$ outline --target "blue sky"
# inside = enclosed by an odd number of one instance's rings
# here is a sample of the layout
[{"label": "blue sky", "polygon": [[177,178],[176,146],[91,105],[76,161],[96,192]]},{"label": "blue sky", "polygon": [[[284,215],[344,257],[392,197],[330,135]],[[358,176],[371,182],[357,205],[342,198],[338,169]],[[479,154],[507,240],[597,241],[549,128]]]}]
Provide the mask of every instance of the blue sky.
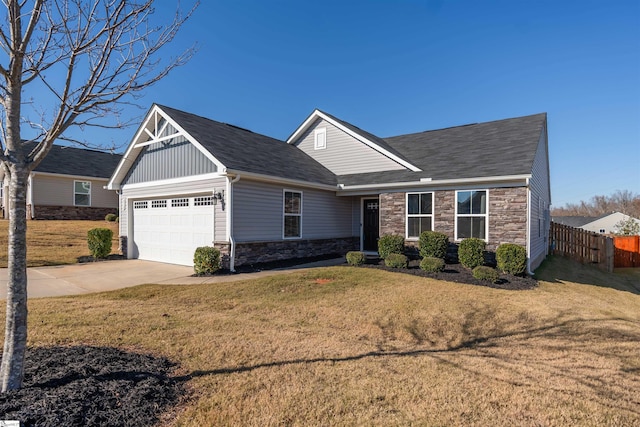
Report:
[{"label": "blue sky", "polygon": [[[196,42],[199,49],[193,60],[150,89],[138,103],[146,110],[153,101],[285,140],[316,107],[382,137],[537,113],[548,112],[552,197],[554,206],[589,199],[596,194],[608,195],[619,189],[640,193],[640,1],[516,1],[346,1],[203,1],[176,41],[165,53],[170,55]],[[132,128],[99,136],[125,145],[136,130]],[[158,18],[173,8],[174,1],[158,1]]]}]

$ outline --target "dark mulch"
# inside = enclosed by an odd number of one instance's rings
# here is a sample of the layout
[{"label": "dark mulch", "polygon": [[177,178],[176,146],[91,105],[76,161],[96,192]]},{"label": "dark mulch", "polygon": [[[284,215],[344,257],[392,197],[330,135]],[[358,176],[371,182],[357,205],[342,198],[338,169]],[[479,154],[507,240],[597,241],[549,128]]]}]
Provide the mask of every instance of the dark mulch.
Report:
[{"label": "dark mulch", "polygon": [[501,274],[497,283],[492,283],[488,281],[482,281],[473,277],[471,270],[464,267],[460,264],[446,264],[444,271],[439,273],[429,273],[419,268],[419,260],[413,260],[409,262],[409,267],[405,269],[401,269],[391,268],[384,266],[384,261],[374,259],[367,262],[363,267],[381,269],[393,272],[408,274],[440,280],[472,285],[483,286],[493,288],[511,290],[528,290],[538,287],[538,282],[533,278],[528,276],[524,277],[520,277],[506,274]]},{"label": "dark mulch", "polygon": [[[340,258],[345,258],[339,254],[330,254],[328,255],[323,255],[311,257],[297,258],[277,261],[253,263],[254,264],[247,264],[236,267],[236,271],[232,273],[227,269],[221,269],[214,273],[213,276],[243,273],[250,273],[262,271],[274,270],[291,268],[303,264],[325,260]],[[192,277],[202,277],[211,276],[211,274],[193,274]]]},{"label": "dark mulch", "polygon": [[108,260],[121,260],[126,259],[126,257],[122,255],[118,254],[111,254],[106,257],[107,258],[101,259],[97,259],[92,256],[81,256],[77,258],[77,262],[79,263],[83,263],[96,262]]},{"label": "dark mulch", "polygon": [[77,346],[73,347],[48,347],[27,349],[23,389],[0,394],[0,420],[20,420],[23,426],[150,426],[158,424],[163,414],[177,404],[184,390],[180,382],[169,376],[176,366],[166,359],[126,352],[113,348]]}]

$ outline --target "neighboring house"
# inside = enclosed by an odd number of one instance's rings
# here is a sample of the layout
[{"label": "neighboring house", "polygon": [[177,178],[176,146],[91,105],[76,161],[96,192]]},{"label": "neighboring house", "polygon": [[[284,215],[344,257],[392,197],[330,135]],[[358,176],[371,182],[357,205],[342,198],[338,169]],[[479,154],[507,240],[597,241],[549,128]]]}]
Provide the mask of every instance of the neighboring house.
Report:
[{"label": "neighboring house", "polygon": [[537,267],[547,254],[550,198],[546,113],[387,138],[378,137],[317,109],[284,142],[233,126],[163,106],[153,104],[107,186],[120,192],[120,226],[121,248],[128,257],[191,265],[195,247],[213,244],[220,249],[229,268],[243,264],[358,250],[376,252],[378,236],[390,233],[403,235],[408,245],[416,245],[421,231],[434,230],[445,232],[453,243],[470,236],[484,239],[491,251],[504,241],[526,246],[531,270]]},{"label": "neighboring house", "polygon": [[[122,156],[93,150],[54,145],[49,153],[30,175],[27,190],[27,217],[31,219],[103,219],[107,213],[118,213],[118,194],[104,188]],[[9,184],[0,170],[0,181],[2,181],[2,195],[1,200],[3,216],[7,220],[9,216]]]},{"label": "neighboring house", "polygon": [[[615,234],[617,231],[616,225],[623,221],[629,220],[629,216],[619,212],[610,213],[595,217],[577,216],[554,216],[552,219],[554,222],[589,231],[601,234]],[[636,223],[640,224],[640,219],[633,218]]]}]

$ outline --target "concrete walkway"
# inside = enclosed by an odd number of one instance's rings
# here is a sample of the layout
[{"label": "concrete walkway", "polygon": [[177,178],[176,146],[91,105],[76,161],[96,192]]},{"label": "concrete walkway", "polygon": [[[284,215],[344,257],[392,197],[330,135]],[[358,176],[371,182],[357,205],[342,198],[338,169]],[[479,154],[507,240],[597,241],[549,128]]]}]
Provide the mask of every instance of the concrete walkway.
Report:
[{"label": "concrete walkway", "polygon": [[[36,267],[28,269],[28,297],[33,298],[86,294],[113,290],[145,284],[172,284],[189,285],[209,283],[231,282],[269,276],[304,269],[326,266],[339,265],[345,261],[341,258],[300,265],[285,269],[206,277],[191,277],[194,271],[192,267],[141,260],[120,260],[46,267]],[[6,299],[7,281],[8,270],[3,267],[0,271],[0,300]]]}]

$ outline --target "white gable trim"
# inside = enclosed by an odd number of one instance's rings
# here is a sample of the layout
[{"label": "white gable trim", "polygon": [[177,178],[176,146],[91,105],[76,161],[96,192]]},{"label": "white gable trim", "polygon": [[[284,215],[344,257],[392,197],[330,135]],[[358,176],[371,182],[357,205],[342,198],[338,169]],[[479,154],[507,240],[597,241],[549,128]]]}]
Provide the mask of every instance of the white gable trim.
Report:
[{"label": "white gable trim", "polygon": [[378,152],[405,167],[415,172],[421,171],[421,169],[391,153],[358,133],[353,131],[320,111],[316,109],[290,137],[288,138],[287,143],[291,144],[299,138],[310,126],[316,119],[320,118],[330,123],[342,131]]},{"label": "white gable trim", "polygon": [[[147,142],[141,142],[142,136],[151,136],[146,128],[150,120],[157,120],[157,115],[161,116],[168,122],[162,127],[161,131],[165,130],[167,123],[171,124],[178,132],[179,135],[183,136],[217,166],[218,171],[224,172],[226,167],[175,121],[157,105],[155,103],[147,114],[141,125],[138,129],[107,185],[107,189],[114,190],[119,189],[122,182],[142,150],[146,145],[160,141],[162,138]],[[174,138],[177,134],[170,136]]]}]

